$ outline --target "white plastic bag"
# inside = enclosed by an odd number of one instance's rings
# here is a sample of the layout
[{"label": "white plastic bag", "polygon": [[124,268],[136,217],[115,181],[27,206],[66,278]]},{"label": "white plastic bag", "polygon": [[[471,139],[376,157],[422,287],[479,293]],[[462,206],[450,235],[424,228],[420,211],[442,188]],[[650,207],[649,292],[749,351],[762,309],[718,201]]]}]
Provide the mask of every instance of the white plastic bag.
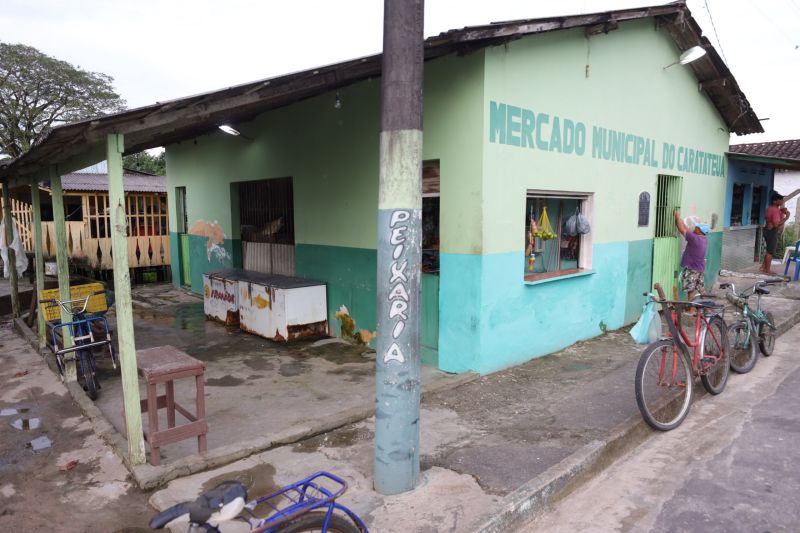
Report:
[{"label": "white plastic bag", "polygon": [[647,344],[657,341],[661,336],[661,321],[659,313],[656,311],[655,304],[651,299],[644,306],[640,318],[630,331],[630,335],[637,344]]},{"label": "white plastic bag", "polygon": [[575,236],[581,234],[588,234],[591,229],[590,223],[586,217],[577,210],[576,213],[568,218],[565,224],[565,233],[569,236]]},{"label": "white plastic bag", "polygon": [[[17,228],[16,222],[12,217],[12,223],[13,240],[11,244],[12,249],[14,249],[16,257],[16,267],[19,277],[28,269],[28,259],[21,242]],[[8,266],[8,247],[6,242],[5,225],[4,221],[0,223],[0,256],[2,259],[4,267],[4,277],[9,279],[10,273]]]}]

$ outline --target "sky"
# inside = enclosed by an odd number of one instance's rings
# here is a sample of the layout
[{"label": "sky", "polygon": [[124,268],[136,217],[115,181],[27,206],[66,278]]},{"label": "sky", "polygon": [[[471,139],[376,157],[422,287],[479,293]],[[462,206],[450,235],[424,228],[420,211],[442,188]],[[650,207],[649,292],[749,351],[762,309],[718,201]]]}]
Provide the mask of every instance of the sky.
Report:
[{"label": "sky", "polygon": [[[132,108],[377,53],[382,47],[383,0],[286,0],[3,0],[0,15],[0,41],[25,44],[83,68],[112,75],[116,89]],[[731,137],[734,144],[800,138],[800,0],[688,0],[689,7],[707,37],[721,53],[759,118],[763,119],[764,134]],[[601,11],[658,4],[650,0],[427,0],[425,7],[425,37],[452,29],[498,21]]]}]

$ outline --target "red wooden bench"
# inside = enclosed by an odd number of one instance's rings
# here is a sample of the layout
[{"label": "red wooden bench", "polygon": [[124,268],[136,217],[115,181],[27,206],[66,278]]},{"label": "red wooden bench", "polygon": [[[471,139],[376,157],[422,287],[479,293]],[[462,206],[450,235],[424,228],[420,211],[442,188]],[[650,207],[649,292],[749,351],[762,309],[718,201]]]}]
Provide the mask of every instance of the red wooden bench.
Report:
[{"label": "red wooden bench", "polygon": [[[204,395],[204,376],[205,364],[172,346],[164,346],[137,351],[137,365],[139,373],[147,383],[147,397],[141,400],[141,412],[148,414],[148,429],[145,433],[145,440],[149,442],[151,450],[151,464],[160,465],[160,447],[166,444],[174,443],[189,438],[197,437],[199,453],[206,451],[206,436],[208,428],[205,416]],[[196,384],[196,415],[191,413],[175,401],[174,392],[174,381],[180,379],[194,377]],[[158,418],[158,409],[167,409],[167,429],[159,429]],[[176,425],[176,411],[185,417],[189,422]],[[158,396],[156,388],[159,383],[165,383],[165,394]]]}]

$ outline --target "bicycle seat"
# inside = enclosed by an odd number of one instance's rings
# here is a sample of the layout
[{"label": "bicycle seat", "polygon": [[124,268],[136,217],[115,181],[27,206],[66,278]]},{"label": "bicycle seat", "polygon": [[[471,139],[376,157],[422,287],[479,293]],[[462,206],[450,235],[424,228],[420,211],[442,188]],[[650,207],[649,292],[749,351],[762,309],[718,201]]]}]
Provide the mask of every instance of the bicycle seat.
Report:
[{"label": "bicycle seat", "polygon": [[770,291],[763,287],[759,286],[754,289],[754,291],[755,293],[763,295],[770,294]]},{"label": "bicycle seat", "polygon": [[159,513],[150,520],[149,525],[150,529],[162,529],[170,523],[187,515],[189,522],[196,524],[209,524],[215,526],[221,523],[236,518],[244,508],[247,498],[247,491],[244,485],[238,481],[225,481],[212,489],[202,494],[192,502],[183,502],[175,505]]}]

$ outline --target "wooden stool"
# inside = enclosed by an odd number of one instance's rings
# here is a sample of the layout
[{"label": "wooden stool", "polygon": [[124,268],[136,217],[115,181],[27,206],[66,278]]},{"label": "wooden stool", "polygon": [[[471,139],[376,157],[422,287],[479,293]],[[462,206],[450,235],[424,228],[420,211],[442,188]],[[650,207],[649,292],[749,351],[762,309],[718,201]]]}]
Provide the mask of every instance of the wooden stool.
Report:
[{"label": "wooden stool", "polygon": [[[206,435],[209,429],[205,418],[204,397],[204,374],[205,364],[172,346],[163,346],[137,351],[137,366],[139,373],[147,382],[147,398],[141,401],[141,412],[148,412],[148,430],[144,435],[151,447],[151,463],[156,466],[160,464],[160,446],[172,443],[197,436],[199,453],[206,451]],[[175,401],[173,380],[195,376],[196,384],[196,417]],[[158,430],[158,409],[167,408],[167,429]],[[175,411],[181,413],[190,422],[176,426]],[[165,383],[166,393],[158,397],[156,387],[157,383]]]}]

